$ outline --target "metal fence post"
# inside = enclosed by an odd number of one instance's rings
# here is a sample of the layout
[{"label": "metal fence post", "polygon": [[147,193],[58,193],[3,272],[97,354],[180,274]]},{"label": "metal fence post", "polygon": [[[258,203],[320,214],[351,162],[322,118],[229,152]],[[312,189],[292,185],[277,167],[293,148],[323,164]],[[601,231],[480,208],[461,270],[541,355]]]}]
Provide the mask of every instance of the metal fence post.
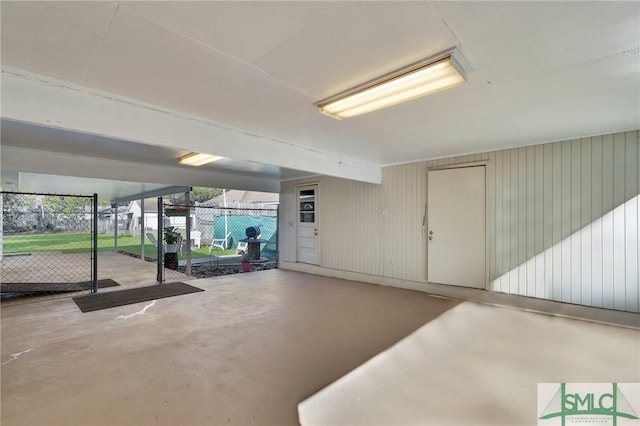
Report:
[{"label": "metal fence post", "polygon": [[119,204],[117,199],[114,200],[115,208],[115,214],[114,235],[114,252],[118,252],[118,237],[119,217]]},{"label": "metal fence post", "polygon": [[157,219],[158,236],[157,241],[157,281],[160,283],[164,282],[164,263],[163,248],[164,241],[163,228],[163,219],[164,215],[163,208],[163,198],[158,196],[157,203],[157,212],[158,210]]},{"label": "metal fence post", "polygon": [[4,250],[3,242],[4,238],[4,230],[3,226],[4,220],[4,209],[3,204],[4,194],[0,192],[0,259],[1,261],[3,256]]},{"label": "metal fence post", "polygon": [[280,225],[280,205],[278,205],[276,209],[276,232],[275,230],[276,235],[275,246],[275,259],[276,267],[279,267],[279,243],[280,237],[279,233]]},{"label": "metal fence post", "polygon": [[93,219],[92,228],[92,254],[93,258],[92,267],[92,288],[91,292],[96,293],[98,289],[97,287],[98,275],[98,197],[97,193],[93,193],[92,206],[93,214],[92,221]]},{"label": "metal fence post", "polygon": [[141,246],[140,250],[141,256],[141,260],[145,261],[145,229],[146,225],[145,220],[145,201],[143,197],[140,201],[141,205],[140,210],[141,208],[140,225],[140,242]]},{"label": "metal fence post", "polygon": [[187,276],[191,276],[192,263],[191,252],[191,227],[190,204],[190,195],[188,191],[185,192],[186,218],[185,220],[186,224],[186,253],[187,257],[186,262],[186,269],[185,271]]}]

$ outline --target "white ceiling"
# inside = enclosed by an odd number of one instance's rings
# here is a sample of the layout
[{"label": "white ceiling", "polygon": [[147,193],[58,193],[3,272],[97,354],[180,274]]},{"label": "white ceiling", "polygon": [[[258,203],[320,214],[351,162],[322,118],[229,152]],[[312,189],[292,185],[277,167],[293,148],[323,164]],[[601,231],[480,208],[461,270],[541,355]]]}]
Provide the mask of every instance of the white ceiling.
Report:
[{"label": "white ceiling", "polygon": [[[35,150],[45,149],[50,152],[61,153],[71,153],[76,156],[83,157],[96,157],[107,160],[125,161],[132,161],[159,166],[165,171],[171,168],[189,169],[183,166],[178,166],[177,160],[191,151],[161,146],[154,146],[100,136],[47,127],[33,125],[7,120],[2,120],[2,142],[5,147],[11,147]],[[213,172],[222,170],[239,178],[243,176],[252,176],[267,179],[288,180],[305,176],[305,174],[294,170],[252,162],[229,158],[224,158],[219,161],[202,166],[196,169],[200,172],[207,171]]]},{"label": "white ceiling", "polygon": [[[33,73],[201,119],[274,141],[343,159],[354,159],[376,167],[420,160],[640,128],[640,2],[143,2],[6,2],[1,2],[2,68]],[[469,61],[468,82],[462,86],[383,110],[340,122],[320,114],[312,104],[321,99],[456,45]],[[265,166],[273,172],[266,179],[287,179],[308,173],[283,152]],[[173,149],[152,151],[166,161],[191,148],[188,140],[174,143]],[[86,155],[111,155],[101,151],[99,141],[86,137]],[[252,161],[229,166],[233,172],[252,173]],[[144,146],[129,146],[140,161],[161,161],[146,157]],[[9,143],[16,147],[28,143],[16,133]],[[238,160],[250,158],[238,149]],[[211,151],[216,151],[216,141],[211,141]],[[29,147],[48,149],[39,143]]]},{"label": "white ceiling", "polygon": [[118,201],[137,199],[149,197],[155,197],[185,192],[189,187],[170,186],[159,184],[153,184],[138,182],[121,181],[92,178],[85,178],[73,176],[50,175],[38,173],[3,171],[0,174],[0,186],[4,191],[11,192],[38,193],[42,194],[75,195],[90,196],[94,194],[99,194],[99,200]]}]

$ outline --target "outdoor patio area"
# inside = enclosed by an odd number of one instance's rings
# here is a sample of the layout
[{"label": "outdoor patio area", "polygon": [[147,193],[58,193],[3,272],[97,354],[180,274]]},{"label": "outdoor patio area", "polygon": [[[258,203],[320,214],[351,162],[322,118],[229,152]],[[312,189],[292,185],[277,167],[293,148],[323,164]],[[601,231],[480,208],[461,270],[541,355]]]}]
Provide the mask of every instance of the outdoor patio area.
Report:
[{"label": "outdoor patio area", "polygon": [[91,253],[70,253],[64,254],[58,251],[38,251],[35,252],[17,255],[3,255],[0,261],[0,274],[3,278],[2,282],[23,282],[27,283],[50,282],[83,281],[91,279]]},{"label": "outdoor patio area", "polygon": [[[71,275],[77,281],[90,279],[90,253],[35,252],[27,256],[4,256],[0,264],[0,272],[4,282],[8,281],[7,277],[12,277],[12,282],[57,282],[69,280],[70,275],[64,269],[76,270],[76,273]],[[107,252],[98,252],[98,280],[105,279],[113,279],[121,286],[100,289],[98,292],[115,291],[127,288],[157,284],[157,267],[155,262],[146,262],[136,258],[119,253]],[[11,298],[2,301],[3,309],[10,305],[63,298],[70,298],[75,293],[61,293],[59,294],[50,294],[30,295],[26,297]],[[185,281],[193,278],[177,271],[165,269],[166,281]],[[47,267],[48,264],[55,267]]]}]

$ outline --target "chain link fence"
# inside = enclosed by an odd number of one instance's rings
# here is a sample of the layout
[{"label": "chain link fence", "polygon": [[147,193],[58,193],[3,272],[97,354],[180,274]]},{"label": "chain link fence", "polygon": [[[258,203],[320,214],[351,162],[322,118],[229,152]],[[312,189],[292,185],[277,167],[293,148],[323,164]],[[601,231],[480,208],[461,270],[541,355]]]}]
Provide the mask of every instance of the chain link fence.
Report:
[{"label": "chain link fence", "polygon": [[[224,207],[204,203],[193,206],[179,205],[165,205],[164,227],[171,227],[181,235],[177,250],[178,264],[177,270],[198,277],[206,277],[240,272],[243,256],[248,252],[247,243],[242,241],[247,238],[246,231],[248,227],[257,227],[260,231],[259,238],[264,241],[260,246],[260,255],[258,259],[251,262],[251,270],[260,270],[276,267],[278,255],[277,239],[278,205],[257,206],[252,204],[236,204],[232,207]],[[187,210],[190,216],[190,240],[187,244]]]},{"label": "chain link fence", "polygon": [[[260,231],[260,238],[265,242],[260,245],[260,258],[251,265],[252,271],[276,267],[278,253],[277,240],[278,205],[235,204],[231,207],[224,207],[208,203],[196,203],[192,205],[170,203],[165,198],[162,210],[162,219],[158,225],[157,199],[145,201],[144,221],[139,207],[141,202],[113,205],[107,223],[100,226],[101,232],[115,233],[117,224],[116,251],[157,263],[158,244],[162,244],[164,252],[161,260],[165,282],[185,279],[185,276],[206,277],[239,272],[243,256],[247,251],[247,243],[240,241],[246,238],[246,228],[257,227]],[[165,240],[165,231],[169,228],[179,235],[179,240],[176,245]],[[187,244],[187,226],[190,226],[190,240]]]},{"label": "chain link fence", "polygon": [[200,235],[201,245],[207,246],[210,254],[219,255],[241,254],[246,251],[246,245],[240,241],[247,238],[246,229],[250,227],[257,227],[261,230],[259,239],[271,241],[261,248],[261,256],[275,262],[277,255],[277,233],[278,213],[277,206],[269,205],[258,208],[251,205],[238,205],[234,207],[227,207],[199,205],[195,208],[194,230]]},{"label": "chain link fence", "polygon": [[[235,204],[225,207],[211,204],[179,205],[165,201],[158,220],[157,199],[147,200],[144,215],[130,203],[98,206],[96,197],[90,197],[34,194],[2,193],[0,241],[0,280],[3,298],[19,293],[93,290],[97,275],[97,251],[115,251],[157,263],[160,278],[166,281],[179,281],[191,276],[200,278],[240,272],[243,257],[248,251],[246,230],[251,227],[259,230],[260,247],[259,256],[251,261],[251,271],[276,267],[278,256],[277,233],[278,205]],[[165,238],[169,228],[179,237],[174,252]],[[163,248],[162,257],[158,263],[158,244]],[[191,233],[187,239],[187,227]]]},{"label": "chain link fence", "polygon": [[0,231],[0,280],[3,297],[20,293],[94,290],[93,285],[95,281],[94,246],[97,250],[94,234],[96,198],[92,197],[14,193],[2,192],[2,227]]}]

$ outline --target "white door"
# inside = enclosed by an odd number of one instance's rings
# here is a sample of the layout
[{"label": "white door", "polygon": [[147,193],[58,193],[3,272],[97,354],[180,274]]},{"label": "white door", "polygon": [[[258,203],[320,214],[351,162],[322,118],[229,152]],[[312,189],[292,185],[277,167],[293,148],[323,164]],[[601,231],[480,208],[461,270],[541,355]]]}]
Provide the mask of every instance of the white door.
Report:
[{"label": "white door", "polygon": [[428,171],[428,282],[479,288],[485,288],[485,166]]},{"label": "white door", "polygon": [[303,263],[318,264],[318,190],[318,185],[309,185],[311,186],[298,187],[297,193],[298,201],[298,261]]}]

